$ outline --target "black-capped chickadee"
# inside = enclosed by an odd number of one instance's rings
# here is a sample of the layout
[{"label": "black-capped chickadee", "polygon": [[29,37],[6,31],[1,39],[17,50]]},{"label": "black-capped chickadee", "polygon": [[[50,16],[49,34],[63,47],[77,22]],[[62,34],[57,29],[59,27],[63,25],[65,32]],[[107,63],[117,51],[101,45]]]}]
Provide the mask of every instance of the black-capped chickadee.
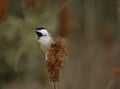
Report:
[{"label": "black-capped chickadee", "polygon": [[53,40],[51,36],[46,29],[42,27],[39,27],[35,29],[35,33],[37,34],[38,40],[40,44],[41,50],[45,52],[45,57],[46,61],[48,59],[47,55],[48,57],[48,51],[51,46],[51,45],[53,42]]}]

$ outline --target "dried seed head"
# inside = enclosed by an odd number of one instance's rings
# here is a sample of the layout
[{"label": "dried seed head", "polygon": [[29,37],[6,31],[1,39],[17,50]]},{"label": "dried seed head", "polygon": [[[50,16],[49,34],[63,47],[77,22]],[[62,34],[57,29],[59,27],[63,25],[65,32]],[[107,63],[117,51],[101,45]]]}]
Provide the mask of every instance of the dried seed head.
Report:
[{"label": "dried seed head", "polygon": [[63,65],[64,56],[67,55],[68,51],[67,53],[67,47],[64,41],[62,40],[63,41],[60,40],[58,41],[56,41],[52,44],[50,49],[49,50],[49,56],[47,62],[46,60],[46,64],[49,74],[50,72],[50,80],[53,82],[59,82],[59,78],[61,69],[62,69]]}]

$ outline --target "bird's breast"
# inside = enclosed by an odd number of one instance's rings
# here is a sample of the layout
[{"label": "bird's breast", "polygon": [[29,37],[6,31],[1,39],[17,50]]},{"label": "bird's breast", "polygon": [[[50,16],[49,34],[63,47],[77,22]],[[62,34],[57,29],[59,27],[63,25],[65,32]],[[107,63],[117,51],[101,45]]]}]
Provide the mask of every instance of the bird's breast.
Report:
[{"label": "bird's breast", "polygon": [[52,42],[52,38],[48,36],[44,36],[46,37],[41,37],[38,41],[44,46],[48,49],[50,48]]}]

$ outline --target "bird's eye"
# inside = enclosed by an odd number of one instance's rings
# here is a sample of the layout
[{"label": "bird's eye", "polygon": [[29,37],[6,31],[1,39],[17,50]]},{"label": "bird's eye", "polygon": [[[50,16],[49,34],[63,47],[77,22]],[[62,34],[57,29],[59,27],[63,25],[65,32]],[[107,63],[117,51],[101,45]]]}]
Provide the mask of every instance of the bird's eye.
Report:
[{"label": "bird's eye", "polygon": [[38,32],[35,33],[39,36],[38,37],[44,36],[41,34],[43,33]]}]

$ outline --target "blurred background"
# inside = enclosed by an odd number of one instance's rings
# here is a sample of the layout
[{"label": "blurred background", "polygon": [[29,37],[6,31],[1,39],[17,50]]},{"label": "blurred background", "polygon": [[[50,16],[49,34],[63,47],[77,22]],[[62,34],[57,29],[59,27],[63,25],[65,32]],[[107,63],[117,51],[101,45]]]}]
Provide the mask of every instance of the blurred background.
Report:
[{"label": "blurred background", "polygon": [[47,72],[44,57],[44,53],[40,50],[34,30],[38,26],[47,28],[50,33],[51,33],[53,37],[61,37],[65,38],[69,47],[69,55],[65,59],[63,68],[61,74],[61,80],[58,85],[58,89],[120,89],[120,1],[118,0],[0,0],[0,89],[51,89],[51,84],[49,79],[49,75]]}]

